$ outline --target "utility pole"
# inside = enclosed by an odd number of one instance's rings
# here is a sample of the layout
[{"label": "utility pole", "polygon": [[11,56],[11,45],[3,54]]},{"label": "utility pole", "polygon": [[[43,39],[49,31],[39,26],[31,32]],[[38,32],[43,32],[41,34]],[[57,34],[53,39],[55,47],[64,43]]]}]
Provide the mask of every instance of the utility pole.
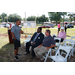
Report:
[{"label": "utility pole", "polygon": [[26,11],[25,13],[25,22],[26,20]]},{"label": "utility pole", "polygon": [[[7,24],[8,22],[8,13],[7,15]],[[6,11],[6,13],[7,13],[7,12]]]}]

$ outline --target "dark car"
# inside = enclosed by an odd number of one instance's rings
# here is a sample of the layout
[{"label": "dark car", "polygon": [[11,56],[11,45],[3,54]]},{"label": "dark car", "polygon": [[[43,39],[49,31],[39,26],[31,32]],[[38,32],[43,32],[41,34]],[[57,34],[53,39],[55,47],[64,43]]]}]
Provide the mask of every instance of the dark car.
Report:
[{"label": "dark car", "polygon": [[52,29],[54,26],[54,24],[46,24],[49,25]]},{"label": "dark car", "polygon": [[43,28],[53,28],[54,26],[54,24],[49,24],[41,26]]},{"label": "dark car", "polygon": [[46,25],[44,25],[40,27],[44,28],[50,28],[50,26]]},{"label": "dark car", "polygon": [[69,25],[68,23],[67,28],[74,28],[74,26],[70,24]]}]

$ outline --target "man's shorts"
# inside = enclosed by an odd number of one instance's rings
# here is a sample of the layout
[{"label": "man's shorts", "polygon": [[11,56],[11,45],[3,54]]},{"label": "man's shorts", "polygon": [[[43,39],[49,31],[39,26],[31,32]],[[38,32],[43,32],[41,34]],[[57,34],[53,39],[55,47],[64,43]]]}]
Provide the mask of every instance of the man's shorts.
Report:
[{"label": "man's shorts", "polygon": [[20,41],[16,39],[17,40],[13,39],[14,44],[14,48],[16,51],[18,47],[21,47]]}]

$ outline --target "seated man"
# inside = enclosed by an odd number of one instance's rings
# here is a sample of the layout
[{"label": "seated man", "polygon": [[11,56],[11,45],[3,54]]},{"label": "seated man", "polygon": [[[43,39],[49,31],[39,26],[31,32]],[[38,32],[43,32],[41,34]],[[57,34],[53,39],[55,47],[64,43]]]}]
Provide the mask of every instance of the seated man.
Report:
[{"label": "seated man", "polygon": [[32,55],[31,59],[35,57],[34,48],[38,46],[43,42],[44,36],[42,32],[41,33],[42,29],[40,26],[37,30],[37,32],[35,32],[30,41],[26,43],[26,51],[25,55],[31,53],[29,51],[29,47],[32,46]]},{"label": "seated man", "polygon": [[[60,42],[64,42],[63,41],[66,37],[66,33],[64,31],[64,27],[61,27],[61,31],[58,35],[57,37],[61,38],[61,41]],[[55,42],[59,42],[59,41],[60,40],[55,40]],[[55,37],[55,36],[54,35],[54,37]]]},{"label": "seated man", "polygon": [[46,51],[47,53],[50,47],[51,48],[55,46],[55,43],[54,38],[49,34],[51,33],[50,30],[46,30],[45,33],[46,37],[44,39],[43,43],[34,49],[34,51],[36,55],[40,60],[44,60],[43,55]]}]

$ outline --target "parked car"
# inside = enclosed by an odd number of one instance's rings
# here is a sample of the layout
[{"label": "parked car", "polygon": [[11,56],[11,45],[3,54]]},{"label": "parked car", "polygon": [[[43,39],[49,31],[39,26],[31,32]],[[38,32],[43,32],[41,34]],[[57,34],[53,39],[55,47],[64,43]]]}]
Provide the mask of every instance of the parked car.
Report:
[{"label": "parked car", "polygon": [[54,24],[46,24],[49,25],[51,26],[52,29],[54,26]]},{"label": "parked car", "polygon": [[0,25],[0,27],[4,27],[6,25]]},{"label": "parked car", "polygon": [[40,27],[44,28],[50,28],[50,26],[46,25],[44,25]]},{"label": "parked car", "polygon": [[53,28],[54,26],[54,24],[49,24],[41,26],[43,28]]},{"label": "parked car", "polygon": [[74,26],[70,24],[69,25],[68,23],[67,28],[74,28]]}]

